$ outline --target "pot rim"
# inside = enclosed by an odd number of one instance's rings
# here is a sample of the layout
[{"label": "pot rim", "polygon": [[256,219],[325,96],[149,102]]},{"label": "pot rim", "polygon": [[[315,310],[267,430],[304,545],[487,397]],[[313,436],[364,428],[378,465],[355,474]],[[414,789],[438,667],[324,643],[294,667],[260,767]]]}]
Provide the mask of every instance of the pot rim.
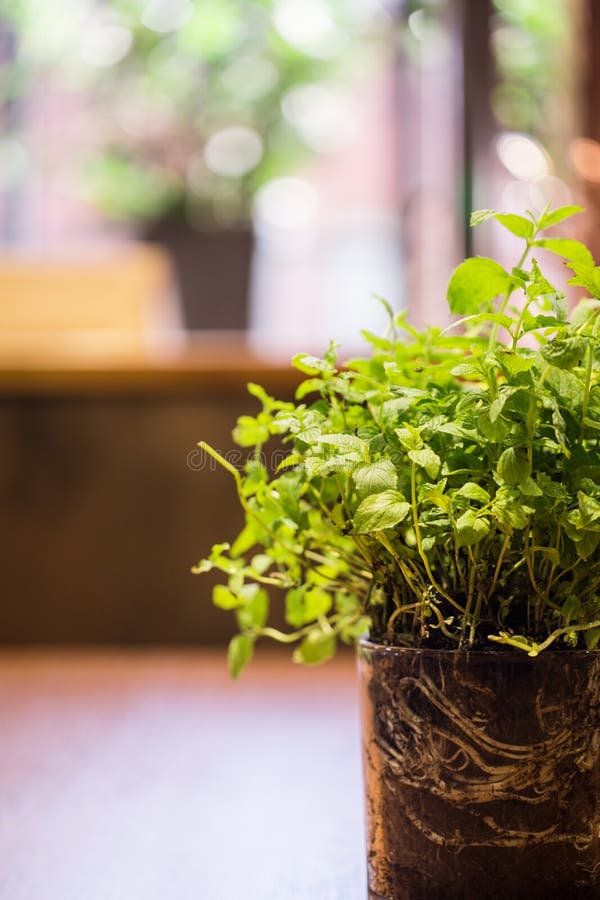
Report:
[{"label": "pot rim", "polygon": [[487,649],[443,649],[427,647],[414,647],[376,641],[368,637],[364,636],[358,639],[357,650],[367,650],[381,654],[397,655],[411,654],[429,657],[455,659],[459,658],[463,659],[474,658],[478,660],[493,660],[491,659],[518,661],[533,663],[539,659],[576,658],[590,658],[600,655],[600,649],[546,649],[539,653],[537,657],[531,657],[524,651],[516,649],[497,649],[491,646]]}]

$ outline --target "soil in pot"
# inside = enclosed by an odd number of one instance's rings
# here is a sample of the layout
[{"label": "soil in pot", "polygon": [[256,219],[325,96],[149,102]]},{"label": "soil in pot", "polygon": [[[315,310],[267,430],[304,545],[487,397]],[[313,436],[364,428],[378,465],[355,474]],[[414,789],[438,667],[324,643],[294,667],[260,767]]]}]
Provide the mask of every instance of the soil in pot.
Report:
[{"label": "soil in pot", "polygon": [[598,898],[600,892],[600,652],[547,652],[532,660],[526,654],[497,651],[444,651],[395,648],[363,641],[358,649],[363,693],[363,723],[367,808],[369,886],[373,896],[393,900],[472,900],[534,900],[538,898]]}]

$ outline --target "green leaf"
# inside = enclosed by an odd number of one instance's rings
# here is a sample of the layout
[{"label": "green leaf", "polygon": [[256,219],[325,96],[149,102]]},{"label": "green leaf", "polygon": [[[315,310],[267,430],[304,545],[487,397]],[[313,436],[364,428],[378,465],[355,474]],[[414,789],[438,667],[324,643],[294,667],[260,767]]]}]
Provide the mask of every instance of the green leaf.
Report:
[{"label": "green leaf", "polygon": [[529,497],[538,497],[543,496],[543,491],[535,481],[529,476],[518,483],[518,487],[522,494]]},{"label": "green leaf", "polygon": [[517,485],[529,477],[531,469],[529,460],[525,451],[521,448],[508,447],[501,455],[498,461],[497,470],[500,477],[503,482],[510,485]]},{"label": "green leaf", "polygon": [[600,640],[600,627],[595,627],[589,629],[584,632],[584,636],[588,650],[595,650],[597,647]]},{"label": "green leaf", "polygon": [[479,225],[484,223],[497,215],[497,211],[488,209],[483,209],[481,210],[477,210],[472,212],[470,218],[470,227],[475,227]]},{"label": "green leaf", "polygon": [[587,527],[600,518],[600,502],[592,497],[580,491],[578,493],[578,504],[583,527]]},{"label": "green leaf", "polygon": [[552,297],[551,303],[554,314],[561,321],[566,321],[568,317],[569,307],[565,294],[557,291]]},{"label": "green leaf", "polygon": [[494,218],[504,227],[509,231],[516,236],[524,239],[528,239],[532,237],[534,233],[534,226],[532,221],[522,216],[509,213],[497,213]]},{"label": "green leaf", "polygon": [[304,353],[299,353],[292,358],[291,363],[296,369],[306,374],[313,376],[323,373],[333,373],[335,370],[333,365],[329,362],[323,359]]},{"label": "green leaf", "polygon": [[307,589],[307,585],[303,585],[292,589],[286,593],[285,600],[286,613],[285,614],[286,622],[296,629],[305,624],[305,603],[304,599]]},{"label": "green leaf", "polygon": [[243,599],[243,605],[238,607],[236,614],[240,628],[246,629],[261,628],[265,625],[268,615],[269,604],[268,597],[265,591],[254,584],[244,585],[243,590],[246,596]]},{"label": "green leaf", "polygon": [[485,504],[489,503],[490,499],[490,496],[488,492],[477,484],[473,482],[466,482],[460,489],[456,491],[456,495]]},{"label": "green leaf", "polygon": [[371,626],[372,622],[371,617],[367,616],[361,616],[358,620],[341,623],[340,634],[341,639],[346,643],[350,643],[367,634]]},{"label": "green leaf", "polygon": [[291,453],[281,461],[277,467],[277,472],[301,465],[304,460],[304,455],[297,453]]},{"label": "green leaf", "polygon": [[600,532],[582,531],[575,542],[576,551],[581,560],[586,560],[594,554],[596,553],[600,539]]},{"label": "green leaf", "polygon": [[566,205],[553,211],[550,211],[542,215],[538,222],[538,230],[544,230],[553,226],[576,214],[584,211],[582,206],[575,205]]},{"label": "green leaf", "polygon": [[482,410],[477,416],[477,426],[482,435],[489,441],[493,443],[500,443],[504,441],[509,429],[508,423],[499,417],[496,421],[492,422],[489,415],[489,411]]},{"label": "green leaf", "polygon": [[592,255],[586,246],[577,240],[560,238],[542,238],[533,242],[534,246],[538,246],[547,250],[567,260],[586,266],[594,267],[594,260]]},{"label": "green leaf", "polygon": [[336,639],[335,634],[331,634],[315,629],[310,632],[294,652],[293,656],[294,662],[310,665],[321,663],[329,659],[334,655],[336,647]]},{"label": "green leaf", "polygon": [[358,494],[361,498],[390,489],[395,489],[397,485],[397,472],[392,462],[387,459],[381,459],[374,463],[362,467],[354,471],[353,476]]},{"label": "green leaf", "polygon": [[280,403],[272,398],[261,385],[253,382],[250,382],[246,385],[248,393],[260,401],[265,409],[270,409],[275,405],[280,405]]},{"label": "green leaf", "polygon": [[343,451],[348,452],[352,451],[363,454],[367,451],[367,442],[351,434],[325,434],[317,437],[315,442],[317,443],[336,447]]},{"label": "green leaf", "polygon": [[420,449],[425,445],[418,429],[407,424],[402,427],[395,429],[395,433],[404,449],[408,451]]},{"label": "green leaf", "polygon": [[458,543],[459,547],[470,546],[478,543],[489,534],[489,522],[486,518],[478,517],[474,510],[469,509],[457,520],[456,525],[458,536]]},{"label": "green leaf", "polygon": [[428,490],[420,492],[420,498],[423,503],[431,503],[444,511],[445,513],[450,514],[452,510],[452,502],[449,496],[445,494],[440,490],[432,489],[430,485],[424,485]]},{"label": "green leaf", "polygon": [[267,441],[270,435],[269,428],[266,422],[262,422],[255,418],[247,415],[243,415],[238,418],[236,427],[233,432],[233,437],[238,446],[247,447],[263,444]]},{"label": "green leaf", "polygon": [[437,478],[441,465],[440,457],[428,446],[418,450],[409,450],[408,455],[409,459],[417,465],[425,469],[430,478],[434,479]]},{"label": "green leaf", "polygon": [[513,376],[522,372],[530,370],[535,361],[535,356],[533,352],[527,356],[527,349],[523,348],[516,351],[502,347],[500,347],[495,351],[501,366],[509,376]]},{"label": "green leaf", "polygon": [[451,370],[450,374],[456,377],[461,377],[481,380],[483,373],[481,368],[482,367],[470,362],[460,363]]},{"label": "green leaf", "polygon": [[372,533],[394,527],[406,517],[411,507],[402,494],[396,490],[387,490],[382,492],[368,496],[361,502],[354,516],[354,525],[352,533],[357,534]]},{"label": "green leaf", "polygon": [[533,514],[534,510],[530,507],[524,505],[522,497],[517,488],[506,486],[501,486],[498,491],[492,505],[492,513],[503,530],[511,532],[514,529],[521,530],[525,528],[529,520],[529,516]]},{"label": "green leaf", "polygon": [[542,347],[541,352],[544,359],[549,363],[563,370],[570,370],[580,363],[585,354],[586,348],[586,343],[584,339],[580,337],[556,337],[554,340]]},{"label": "green leaf", "polygon": [[315,620],[323,616],[327,615],[330,611],[333,603],[331,595],[326,591],[320,588],[315,587],[308,590],[305,595],[305,620],[310,621]]},{"label": "green leaf", "polygon": [[573,285],[582,286],[595,298],[600,299],[600,267],[592,267],[588,265],[584,265],[574,262],[570,262],[569,267],[574,272],[574,276],[568,280],[568,284]]},{"label": "green leaf", "polygon": [[309,588],[305,585],[286,592],[286,620],[291,626],[298,628],[325,615],[332,609],[332,599],[330,594],[320,588]]},{"label": "green leaf", "polygon": [[260,575],[264,574],[269,569],[273,562],[272,558],[269,554],[263,553],[261,554],[257,554],[252,557],[251,564],[252,571]]},{"label": "green leaf", "polygon": [[254,639],[251,635],[240,634],[233,637],[230,642],[228,648],[228,664],[231,675],[236,680],[252,658],[254,646]]},{"label": "green leaf", "polygon": [[470,224],[472,228],[493,218],[509,231],[518,237],[528,239],[532,237],[534,232],[534,226],[532,221],[522,216],[510,213],[504,213],[492,210],[481,210],[471,213]]},{"label": "green leaf", "polygon": [[478,313],[482,307],[487,307],[494,298],[506,291],[510,284],[510,277],[503,267],[493,260],[483,257],[475,257],[466,260],[455,269],[449,282],[447,295],[450,309],[453,314],[466,315]]},{"label": "green leaf", "polygon": [[578,302],[572,312],[571,319],[573,325],[577,327],[591,321],[593,317],[597,314],[600,309],[600,300],[585,298]]},{"label": "green leaf", "polygon": [[296,390],[295,395],[296,399],[300,400],[309,394],[315,392],[319,392],[323,386],[324,383],[322,379],[318,377],[314,377],[303,381]]},{"label": "green leaf", "polygon": [[214,605],[221,609],[228,610],[234,609],[240,606],[244,601],[235,595],[224,585],[218,584],[213,589],[213,597],[212,597]]}]

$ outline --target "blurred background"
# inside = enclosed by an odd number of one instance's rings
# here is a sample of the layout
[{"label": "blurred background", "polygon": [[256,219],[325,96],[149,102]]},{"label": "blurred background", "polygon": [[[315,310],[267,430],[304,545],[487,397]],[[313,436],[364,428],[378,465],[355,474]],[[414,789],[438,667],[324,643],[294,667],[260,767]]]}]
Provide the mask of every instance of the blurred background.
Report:
[{"label": "blurred background", "polygon": [[382,326],[380,307],[371,295],[384,295],[396,309],[407,307],[414,323],[443,322],[448,274],[466,253],[479,252],[513,260],[514,246],[490,224],[472,235],[467,226],[471,209],[486,207],[518,212],[579,201],[588,209],[574,227],[600,252],[600,7],[591,0],[105,0],[0,0],[0,518],[4,595],[0,627],[2,644],[204,644],[224,642],[234,623],[210,607],[210,578],[193,578],[188,570],[216,540],[230,538],[241,523],[228,474],[211,470],[195,449],[200,438],[228,453],[235,417],[254,408],[244,384],[257,380],[273,393],[292,397],[296,380],[286,361],[297,350],[322,352],[331,337],[348,353],[360,350],[360,329]]}]

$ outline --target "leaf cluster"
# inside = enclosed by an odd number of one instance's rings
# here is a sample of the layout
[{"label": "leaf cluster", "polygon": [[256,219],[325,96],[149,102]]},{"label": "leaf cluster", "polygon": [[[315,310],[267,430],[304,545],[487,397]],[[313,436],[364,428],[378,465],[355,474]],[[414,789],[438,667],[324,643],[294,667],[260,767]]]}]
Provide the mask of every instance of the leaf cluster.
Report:
[{"label": "leaf cluster", "polygon": [[[523,241],[522,255],[511,272],[486,257],[469,258],[454,271],[447,290],[450,312],[461,317],[446,328],[413,329],[404,313],[390,314],[389,332],[383,337],[364,332],[372,353],[338,367],[334,345],[320,358],[300,354],[292,362],[305,376],[293,404],[274,400],[255,384],[249,387],[263,407],[256,417],[242,417],[234,434],[239,445],[254,449],[242,473],[211,448],[203,447],[232,472],[247,522],[233,544],[217,544],[194,571],[221,570],[228,581],[214,590],[215,605],[235,612],[240,631],[230,644],[229,659],[234,676],[247,664],[257,637],[266,636],[295,645],[294,660],[317,663],[333,655],[338,641],[351,643],[367,631],[376,640],[398,644],[447,648],[519,648],[534,656],[549,646],[594,648],[600,637],[600,360],[598,348],[600,273],[586,247],[575,240],[544,236],[544,231],[580,210],[566,207],[534,217],[483,211],[473,214],[473,225],[493,218]],[[538,258],[541,249],[561,257],[587,295],[570,314],[565,297],[543,274]],[[260,451],[272,435],[284,440],[290,452],[274,474],[267,471]],[[284,604],[289,632],[269,627],[269,594]]]}]

